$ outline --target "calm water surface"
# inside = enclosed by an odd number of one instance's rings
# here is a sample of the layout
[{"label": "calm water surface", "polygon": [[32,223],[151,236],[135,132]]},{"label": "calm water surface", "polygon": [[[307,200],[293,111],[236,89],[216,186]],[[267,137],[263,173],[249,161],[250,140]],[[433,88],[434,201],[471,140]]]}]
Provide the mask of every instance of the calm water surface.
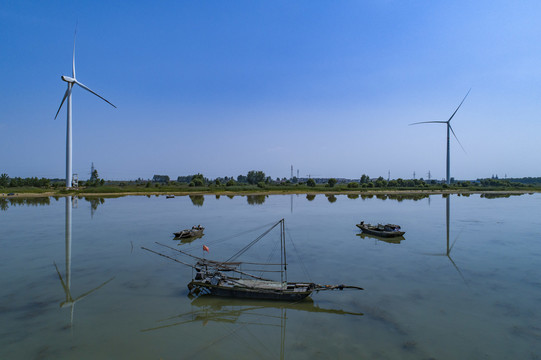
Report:
[{"label": "calm water surface", "polygon": [[[403,199],[345,196],[184,196],[175,198],[135,196],[108,199],[62,198],[0,200],[0,359],[124,358],[129,359],[256,359],[361,359],[541,359],[541,194],[498,198],[488,198],[478,195]],[[186,285],[193,275],[190,268],[142,250],[141,245],[172,256],[175,252],[155,244],[159,242],[220,261],[228,258],[264,231],[263,227],[282,218],[286,220],[289,280],[364,286],[365,291],[339,291],[314,293],[311,299],[297,303],[283,303],[204,298],[190,299]],[[384,222],[399,223],[406,232],[404,240],[392,243],[361,236],[355,226],[361,219],[371,223]],[[241,258],[246,261],[273,261],[279,234],[270,233]],[[184,243],[173,240],[172,232],[198,224],[206,226],[204,238]],[[203,255],[202,244],[209,246],[211,252]]]}]

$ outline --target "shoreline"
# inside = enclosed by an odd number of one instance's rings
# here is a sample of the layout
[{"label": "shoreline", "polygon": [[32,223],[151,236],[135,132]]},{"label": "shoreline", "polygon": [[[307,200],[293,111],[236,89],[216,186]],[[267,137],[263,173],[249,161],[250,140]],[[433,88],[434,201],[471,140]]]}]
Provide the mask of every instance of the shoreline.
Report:
[{"label": "shoreline", "polygon": [[315,195],[319,194],[326,195],[429,195],[462,194],[467,195],[476,194],[528,194],[541,192],[537,190],[463,190],[454,189],[450,190],[366,190],[362,191],[358,190],[338,191],[284,191],[278,190],[272,191],[215,191],[217,192],[202,191],[154,192],[156,191],[142,192],[125,192],[113,193],[109,192],[103,193],[60,193],[54,192],[32,193],[14,193],[14,195],[8,195],[8,193],[1,193],[0,198],[59,197],[75,196],[80,197],[112,197],[135,196],[162,196],[172,195],[177,196],[200,195],[222,195],[226,196],[231,195],[235,196],[258,195]]}]

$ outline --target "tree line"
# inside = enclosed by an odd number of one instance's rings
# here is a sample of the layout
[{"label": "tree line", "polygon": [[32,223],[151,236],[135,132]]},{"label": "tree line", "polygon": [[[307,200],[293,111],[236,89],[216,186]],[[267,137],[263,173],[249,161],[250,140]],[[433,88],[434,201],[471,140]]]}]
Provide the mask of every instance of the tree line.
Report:
[{"label": "tree line", "polygon": [[[319,178],[299,179],[295,177],[290,179],[282,178],[273,179],[260,170],[251,170],[245,175],[218,177],[214,179],[209,179],[200,173],[177,177],[176,181],[172,181],[168,175],[154,175],[152,180],[139,179],[134,181],[125,181],[119,182],[100,179],[97,170],[94,170],[89,180],[79,182],[79,186],[92,187],[107,185],[120,186],[133,185],[150,187],[171,186],[208,187],[257,186],[261,188],[270,188],[294,186],[302,186],[310,188],[321,187],[347,189],[372,189],[395,188],[413,189],[434,188],[459,188],[496,187],[500,188],[541,186],[541,177],[527,178],[500,179],[496,177],[480,179],[473,181],[456,181],[452,179],[450,186],[435,180],[411,179],[386,179],[382,177],[372,178],[364,174],[357,180],[338,179],[334,178],[324,179]],[[0,177],[0,188],[30,187],[43,188],[58,188],[63,187],[63,179],[52,179],[32,177],[26,178],[15,177],[11,178],[4,172]]]}]

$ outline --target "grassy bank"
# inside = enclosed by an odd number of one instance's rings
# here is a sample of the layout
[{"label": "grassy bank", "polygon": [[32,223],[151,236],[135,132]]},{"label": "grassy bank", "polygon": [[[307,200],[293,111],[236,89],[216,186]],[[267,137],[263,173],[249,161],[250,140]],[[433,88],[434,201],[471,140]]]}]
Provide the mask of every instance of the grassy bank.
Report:
[{"label": "grassy bank", "polygon": [[374,194],[397,193],[407,194],[424,193],[475,193],[498,192],[518,193],[541,192],[541,186],[475,186],[429,185],[413,187],[353,187],[347,184],[337,184],[331,187],[325,184],[319,184],[315,186],[308,186],[304,184],[252,185],[247,184],[228,186],[223,185],[189,186],[184,184],[168,185],[162,185],[154,186],[136,185],[110,185],[80,188],[76,189],[66,189],[50,187],[45,188],[31,187],[20,187],[0,188],[0,195],[5,197],[12,192],[16,196],[34,196],[91,195],[123,195],[172,194],[177,195],[198,194],[303,194],[321,193],[326,194]]}]

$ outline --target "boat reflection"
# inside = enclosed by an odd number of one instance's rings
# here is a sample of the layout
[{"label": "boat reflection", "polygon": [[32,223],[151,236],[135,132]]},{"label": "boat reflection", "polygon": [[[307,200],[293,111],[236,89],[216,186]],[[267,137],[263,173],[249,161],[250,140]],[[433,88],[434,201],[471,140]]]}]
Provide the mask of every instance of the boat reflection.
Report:
[{"label": "boat reflection", "polygon": [[63,289],[65,293],[65,300],[60,303],[60,308],[71,307],[70,316],[70,327],[73,327],[74,309],[76,303],[102,287],[114,279],[113,277],[94,288],[75,298],[71,295],[71,256],[72,234],[72,213],[73,201],[72,196],[67,196],[65,199],[65,260],[66,265],[65,277],[63,278],[55,262],[54,265]]},{"label": "boat reflection", "polygon": [[186,237],[183,238],[176,236],[172,239],[178,241],[179,241],[178,245],[189,244],[198,239],[203,237],[204,235],[205,234],[201,234],[196,236]]},{"label": "boat reflection", "polygon": [[235,324],[272,325],[260,321],[251,323],[247,317],[254,316],[269,318],[281,318],[273,311],[280,310],[302,311],[342,315],[362,316],[365,314],[358,312],[352,312],[339,309],[334,309],[322,308],[315,304],[313,299],[307,298],[301,301],[293,302],[288,302],[244,299],[225,298],[203,295],[193,299],[191,303],[192,310],[157,321],[164,324],[158,326],[141,330],[143,332],[157,330],[189,323],[200,322],[204,325],[211,321]]},{"label": "boat reflection", "polygon": [[[202,295],[192,300],[190,311],[158,320],[161,325],[141,330],[141,332],[153,331],[198,322],[205,326],[210,322],[233,327],[226,335],[215,339],[210,339],[209,343],[198,349],[191,354],[187,354],[186,359],[195,356],[200,356],[203,351],[234,334],[238,338],[242,336],[237,332],[244,328],[253,340],[254,332],[252,326],[263,327],[273,327],[280,328],[280,346],[279,359],[285,359],[285,351],[287,311],[302,311],[351,316],[363,316],[363,313],[346,311],[339,309],[330,309],[322,308],[315,304],[313,300],[309,298],[301,301],[290,303],[286,302],[225,298],[220,298]],[[275,357],[267,352],[266,356]],[[258,354],[260,358],[265,354]],[[270,340],[266,337],[265,342]]]},{"label": "boat reflection", "polygon": [[399,244],[402,242],[401,241],[405,240],[404,236],[395,237],[391,238],[385,238],[363,233],[358,233],[356,235],[364,239],[374,239],[378,241],[384,242],[392,244]]}]

